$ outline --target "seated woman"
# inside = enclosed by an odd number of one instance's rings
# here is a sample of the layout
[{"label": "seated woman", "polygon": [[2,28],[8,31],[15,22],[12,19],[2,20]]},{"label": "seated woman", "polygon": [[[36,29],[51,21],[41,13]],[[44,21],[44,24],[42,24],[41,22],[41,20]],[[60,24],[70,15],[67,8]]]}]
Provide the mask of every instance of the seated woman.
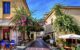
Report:
[{"label": "seated woman", "polygon": [[14,48],[15,46],[15,40],[11,40],[10,42],[11,48]]},{"label": "seated woman", "polygon": [[5,49],[6,42],[4,41],[6,40],[1,40],[1,48],[4,49]]},{"label": "seated woman", "polygon": [[8,41],[6,41],[6,50],[10,50],[10,42]]}]

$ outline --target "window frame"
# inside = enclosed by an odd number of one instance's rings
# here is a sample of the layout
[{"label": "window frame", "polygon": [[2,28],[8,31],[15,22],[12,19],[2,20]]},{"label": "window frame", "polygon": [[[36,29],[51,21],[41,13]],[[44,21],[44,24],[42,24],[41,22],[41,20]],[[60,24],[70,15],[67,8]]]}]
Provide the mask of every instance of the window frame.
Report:
[{"label": "window frame", "polygon": [[[3,14],[10,14],[11,12],[11,5],[10,1],[3,1]],[[4,7],[4,3],[8,3],[9,5],[9,10],[6,10],[10,12],[4,12],[6,11]]]}]

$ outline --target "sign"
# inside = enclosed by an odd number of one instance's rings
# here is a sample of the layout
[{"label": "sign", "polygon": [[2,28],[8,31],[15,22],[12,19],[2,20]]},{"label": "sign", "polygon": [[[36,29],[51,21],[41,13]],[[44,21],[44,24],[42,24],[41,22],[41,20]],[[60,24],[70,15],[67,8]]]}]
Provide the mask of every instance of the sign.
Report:
[{"label": "sign", "polygon": [[50,44],[53,44],[54,40],[52,39],[50,39]]}]

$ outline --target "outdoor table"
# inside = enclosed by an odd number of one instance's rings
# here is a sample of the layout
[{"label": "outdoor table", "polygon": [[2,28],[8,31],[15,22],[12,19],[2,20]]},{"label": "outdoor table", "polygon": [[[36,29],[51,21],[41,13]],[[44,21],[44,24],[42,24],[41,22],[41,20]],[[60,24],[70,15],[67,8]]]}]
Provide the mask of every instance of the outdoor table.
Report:
[{"label": "outdoor table", "polygon": [[22,50],[27,46],[16,46],[17,50]]}]

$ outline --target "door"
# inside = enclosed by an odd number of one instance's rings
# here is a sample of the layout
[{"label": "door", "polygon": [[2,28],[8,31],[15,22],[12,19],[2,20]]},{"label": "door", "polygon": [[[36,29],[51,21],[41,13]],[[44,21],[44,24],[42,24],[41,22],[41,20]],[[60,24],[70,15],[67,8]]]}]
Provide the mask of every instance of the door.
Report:
[{"label": "door", "polygon": [[3,29],[3,39],[6,40],[10,40],[10,29]]}]

